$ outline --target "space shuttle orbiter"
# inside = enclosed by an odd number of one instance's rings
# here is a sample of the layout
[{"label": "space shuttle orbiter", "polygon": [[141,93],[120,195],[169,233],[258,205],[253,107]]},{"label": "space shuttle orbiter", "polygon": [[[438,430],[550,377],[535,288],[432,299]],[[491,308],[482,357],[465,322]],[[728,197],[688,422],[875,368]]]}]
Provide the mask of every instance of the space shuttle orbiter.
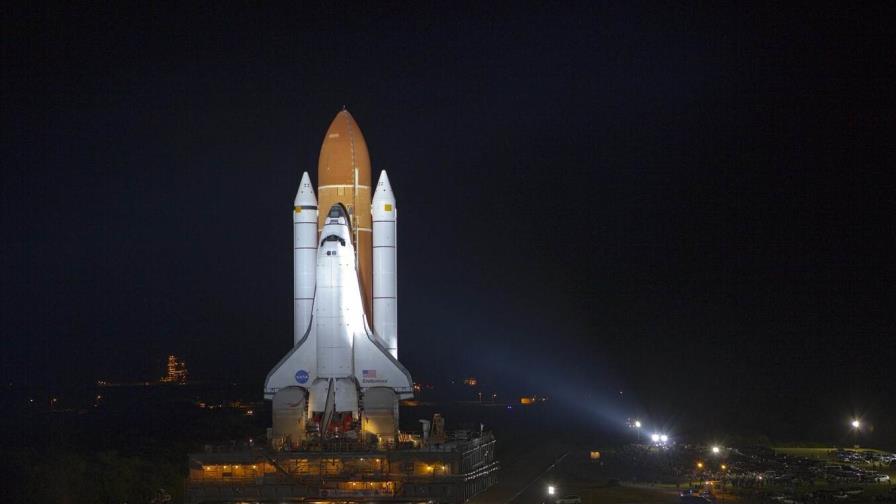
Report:
[{"label": "space shuttle orbiter", "polygon": [[268,374],[265,385],[265,398],[273,400],[273,442],[296,445],[310,436],[359,438],[385,442],[393,441],[397,433],[399,399],[413,397],[413,384],[410,374],[397,360],[397,247],[395,198],[386,172],[382,171],[371,202],[370,163],[365,141],[352,116],[344,109],[334,119],[323,142],[318,168],[319,203],[307,172],[303,174],[294,204],[294,347]]}]

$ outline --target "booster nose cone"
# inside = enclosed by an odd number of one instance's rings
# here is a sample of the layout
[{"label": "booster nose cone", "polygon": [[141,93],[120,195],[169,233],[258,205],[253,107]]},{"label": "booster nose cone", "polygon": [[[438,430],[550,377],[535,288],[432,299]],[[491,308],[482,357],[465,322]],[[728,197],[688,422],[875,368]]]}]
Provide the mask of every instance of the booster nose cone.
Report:
[{"label": "booster nose cone", "polygon": [[[378,207],[388,204],[395,205],[395,198],[386,170],[383,170],[379,178],[373,198],[373,205],[375,208],[374,212],[380,209]],[[392,209],[391,208],[386,210],[388,211]]]},{"label": "booster nose cone", "polygon": [[299,209],[309,207],[317,208],[317,199],[315,195],[314,190],[307,172],[304,172],[302,176],[294,202],[294,206]]}]

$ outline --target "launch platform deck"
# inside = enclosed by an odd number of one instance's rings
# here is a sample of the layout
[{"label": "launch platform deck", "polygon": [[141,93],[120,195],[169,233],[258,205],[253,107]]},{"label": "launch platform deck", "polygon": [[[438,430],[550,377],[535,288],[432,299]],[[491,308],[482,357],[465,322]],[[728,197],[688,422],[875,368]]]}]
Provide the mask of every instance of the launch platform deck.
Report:
[{"label": "launch platform deck", "polygon": [[207,452],[191,454],[189,458],[190,469],[186,487],[186,503],[229,502],[299,502],[306,501],[373,502],[432,502],[458,504],[485,490],[496,482],[499,465],[494,456],[495,438],[487,432],[472,438],[417,448],[362,451],[274,451],[262,448],[223,452],[211,450]]}]

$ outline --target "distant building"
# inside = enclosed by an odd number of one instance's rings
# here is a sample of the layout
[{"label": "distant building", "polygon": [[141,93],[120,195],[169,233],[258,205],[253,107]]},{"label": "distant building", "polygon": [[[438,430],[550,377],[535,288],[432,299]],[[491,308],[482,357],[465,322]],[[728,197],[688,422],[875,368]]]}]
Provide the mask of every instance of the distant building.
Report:
[{"label": "distant building", "polygon": [[469,377],[464,380],[465,384],[469,386],[475,386],[478,384],[478,380],[474,377]]},{"label": "distant building", "polygon": [[178,360],[175,355],[169,355],[167,360],[166,375],[161,378],[161,382],[166,383],[186,383],[188,378],[188,372],[184,360]]}]

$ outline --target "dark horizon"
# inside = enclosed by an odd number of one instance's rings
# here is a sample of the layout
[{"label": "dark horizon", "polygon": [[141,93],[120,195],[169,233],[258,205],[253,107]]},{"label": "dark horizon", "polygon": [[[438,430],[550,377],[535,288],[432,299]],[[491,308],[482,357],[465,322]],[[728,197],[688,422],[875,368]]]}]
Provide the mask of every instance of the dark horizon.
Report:
[{"label": "dark horizon", "polygon": [[317,155],[329,121],[346,104],[368,139],[374,176],[388,169],[399,207],[399,358],[419,382],[473,376],[511,394],[546,393],[602,421],[646,413],[668,418],[691,416],[692,405],[712,404],[720,423],[757,416],[761,425],[797,434],[808,421],[833,425],[857,414],[881,423],[894,420],[894,291],[894,76],[887,6],[814,4],[810,7],[562,4],[509,9],[485,5],[466,11],[424,6],[318,4],[305,11],[260,10],[245,6],[44,7],[22,4],[3,10],[3,147],[2,222],[7,238],[2,251],[2,379],[47,387],[151,376],[170,352],[185,358],[195,378],[259,383],[292,343],[291,203],[303,170],[316,182]]}]

